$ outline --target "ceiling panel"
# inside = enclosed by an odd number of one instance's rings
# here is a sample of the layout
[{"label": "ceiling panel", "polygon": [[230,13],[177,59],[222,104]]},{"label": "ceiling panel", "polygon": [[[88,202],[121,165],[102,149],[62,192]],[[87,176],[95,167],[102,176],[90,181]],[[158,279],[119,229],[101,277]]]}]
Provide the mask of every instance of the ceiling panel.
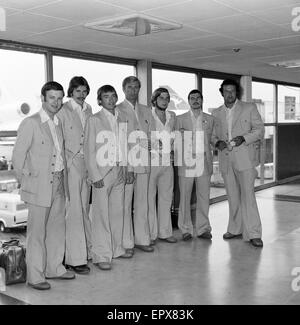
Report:
[{"label": "ceiling panel", "polygon": [[182,23],[186,23],[219,17],[228,16],[239,14],[237,10],[221,5],[210,0],[194,0],[183,4],[179,4],[163,8],[148,10],[147,13],[158,17],[162,17],[174,20]]},{"label": "ceiling panel", "polygon": [[7,30],[12,29],[10,28],[16,29],[39,33],[40,32],[44,32],[49,30],[53,30],[59,28],[70,26],[72,22],[64,20],[32,14],[26,12],[22,12],[17,14],[13,15],[7,17]]},{"label": "ceiling panel", "polygon": [[260,10],[269,10],[273,8],[276,8],[284,6],[300,4],[300,0],[214,0],[216,3],[216,1],[224,5],[224,4],[236,9],[238,9],[245,12],[250,12]]},{"label": "ceiling panel", "polygon": [[230,33],[239,30],[239,31],[248,30],[254,28],[269,28],[270,24],[252,16],[245,14],[240,14],[230,17],[215,18],[210,20],[198,21],[190,24],[193,26],[212,32],[221,33]]},{"label": "ceiling panel", "polygon": [[106,17],[105,18],[118,15],[122,15],[127,14],[133,12],[126,9],[120,8],[103,3],[98,2],[95,0],[64,0],[57,3],[42,7],[31,10],[31,12],[70,20],[74,23],[80,23],[102,18]]},{"label": "ceiling panel", "polygon": [[36,7],[41,6],[42,6],[53,3],[53,4],[63,1],[61,0],[16,0],[0,0],[0,6],[11,8],[19,9],[21,10],[25,10]]},{"label": "ceiling panel", "polygon": [[156,8],[160,8],[176,4],[185,3],[188,5],[188,2],[190,2],[193,0],[149,0],[145,1],[127,0],[126,1],[122,0],[106,0],[100,1],[102,0],[97,0],[97,1],[106,3],[129,9],[136,11],[142,11],[151,9]]},{"label": "ceiling panel", "polygon": [[291,36],[274,39],[253,42],[253,44],[270,48],[274,48],[278,47],[279,48],[287,46],[293,46],[300,45],[300,32],[299,34],[295,36]]},{"label": "ceiling panel", "polygon": [[292,9],[296,7],[294,6],[284,6],[286,7],[281,7],[276,9],[272,9],[260,11],[255,11],[251,14],[256,17],[269,21],[275,24],[290,24],[291,26],[291,23],[294,17],[292,15]]}]

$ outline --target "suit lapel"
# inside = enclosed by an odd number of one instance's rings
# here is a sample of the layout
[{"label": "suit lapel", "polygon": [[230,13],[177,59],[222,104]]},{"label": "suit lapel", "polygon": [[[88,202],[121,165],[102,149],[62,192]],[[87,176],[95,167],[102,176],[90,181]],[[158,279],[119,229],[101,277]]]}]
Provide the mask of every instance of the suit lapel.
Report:
[{"label": "suit lapel", "polygon": [[100,112],[99,113],[99,117],[102,123],[103,125],[104,123],[104,127],[106,131],[107,130],[113,131],[111,127],[110,123],[103,110],[106,108],[102,108]]},{"label": "suit lapel", "polygon": [[48,122],[43,122],[45,123],[40,122],[41,124],[41,128],[43,136],[49,140],[54,147],[54,143],[51,132]]}]

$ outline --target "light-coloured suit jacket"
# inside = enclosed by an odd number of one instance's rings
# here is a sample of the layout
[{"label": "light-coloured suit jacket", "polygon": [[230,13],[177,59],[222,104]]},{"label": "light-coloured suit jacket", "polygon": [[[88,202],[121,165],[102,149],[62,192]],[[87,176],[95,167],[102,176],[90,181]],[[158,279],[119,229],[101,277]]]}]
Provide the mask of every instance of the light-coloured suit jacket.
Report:
[{"label": "light-coloured suit jacket", "polygon": [[[84,150],[84,157],[88,172],[88,176],[91,181],[95,182],[105,178],[114,166],[112,165],[105,165],[101,166],[101,161],[98,160],[102,158],[96,155],[104,149],[106,145],[107,147],[107,142],[101,143],[97,142],[97,137],[101,131],[112,131],[109,121],[104,112],[104,108],[98,112],[90,117],[86,122],[84,144],[83,148]],[[116,108],[116,111],[119,111],[118,116],[118,123],[126,123],[126,116]]]},{"label": "light-coloured suit jacket", "polygon": [[[140,104],[136,104],[136,114],[133,110],[129,103],[125,100],[117,106],[120,111],[125,114],[128,127],[128,137],[130,132],[138,130],[145,132],[150,141],[151,131],[155,131],[155,123],[154,119],[152,115],[152,109],[147,106]],[[149,152],[148,165],[146,166],[134,166],[132,170],[136,173],[150,173],[150,154]],[[130,145],[129,148],[130,150]]]},{"label": "light-coloured suit jacket", "polygon": [[[232,137],[241,136],[245,137],[245,142],[239,146],[233,148],[232,152],[230,152],[226,149],[219,151],[219,155],[220,169],[222,173],[227,173],[230,159],[230,155],[233,160],[236,167],[239,171],[250,169],[258,165],[259,161],[260,143],[264,136],[264,124],[255,104],[244,102],[237,100],[232,123]],[[229,141],[232,139],[228,139],[228,129],[226,119],[226,113],[223,105],[213,111],[212,114],[215,118],[215,125],[213,133],[213,139],[214,145],[218,140]]]},{"label": "light-coloured suit jacket", "polygon": [[[65,152],[67,163],[68,169],[73,163],[77,167],[78,171],[82,174],[86,173],[86,171],[82,169],[82,164],[76,163],[76,156],[80,151],[83,147],[84,137],[84,130],[81,122],[77,112],[73,109],[70,100],[63,105],[63,106],[59,112],[57,113],[57,117],[61,120],[63,132],[65,143]],[[87,104],[88,105],[87,109],[84,113],[87,121],[92,114],[92,110],[91,106]]]},{"label": "light-coloured suit jacket", "polygon": [[[214,124],[214,118],[210,115],[203,112],[202,119],[202,126],[204,133],[204,170],[202,175],[211,175],[213,171],[213,167],[212,160],[213,162],[212,153],[212,149],[211,145],[213,145],[212,135]],[[190,111],[189,111],[181,115],[177,116],[176,130],[181,131],[183,130],[188,131],[193,131],[193,125],[192,120],[190,115]],[[192,167],[187,167],[184,163],[184,158],[183,161],[183,165],[178,167],[178,176],[186,176],[186,170]]]},{"label": "light-coloured suit jacket", "polygon": [[[13,151],[12,160],[15,173],[18,180],[21,184],[20,192],[21,198],[24,202],[45,207],[51,207],[53,176],[56,157],[55,152],[55,148],[48,122],[42,123],[39,112],[34,114],[24,119],[20,125],[18,131],[18,136]],[[61,122],[57,125],[56,130],[63,157],[65,167],[64,170],[64,187],[66,197],[69,198],[66,170],[66,161],[64,153],[64,146]]]}]

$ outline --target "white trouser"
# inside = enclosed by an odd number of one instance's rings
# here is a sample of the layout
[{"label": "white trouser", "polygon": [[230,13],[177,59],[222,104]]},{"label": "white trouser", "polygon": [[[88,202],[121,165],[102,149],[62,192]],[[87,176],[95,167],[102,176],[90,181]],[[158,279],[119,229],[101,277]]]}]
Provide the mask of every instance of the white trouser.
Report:
[{"label": "white trouser", "polygon": [[28,211],[26,249],[27,279],[27,283],[36,284],[45,281],[45,277],[56,277],[60,276],[66,272],[66,270],[62,263],[63,261],[65,250],[65,200],[63,180],[63,172],[58,175],[54,175],[53,181],[51,205],[50,207],[44,207],[28,204]]},{"label": "white trouser", "polygon": [[[172,236],[171,208],[172,203],[173,191],[174,175],[172,166],[159,166],[155,167],[151,167],[151,171],[150,175],[149,184],[148,200],[149,208],[149,218],[150,232],[151,240],[155,240],[157,237],[162,238],[167,238]],[[156,202],[156,196],[158,197]]]},{"label": "white trouser", "polygon": [[196,235],[198,236],[205,232],[211,232],[211,228],[208,215],[209,211],[210,180],[211,175],[204,175],[199,177],[189,177],[179,176],[180,202],[179,207],[178,226],[182,233],[189,233],[193,236],[193,226],[191,216],[191,206],[190,204],[194,180],[196,184],[196,197],[197,201],[196,206],[195,227]]}]

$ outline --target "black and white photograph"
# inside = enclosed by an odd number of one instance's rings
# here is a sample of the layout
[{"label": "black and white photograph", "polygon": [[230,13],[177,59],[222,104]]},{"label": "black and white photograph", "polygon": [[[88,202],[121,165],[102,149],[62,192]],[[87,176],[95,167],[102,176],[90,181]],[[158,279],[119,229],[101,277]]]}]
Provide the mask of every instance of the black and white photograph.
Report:
[{"label": "black and white photograph", "polygon": [[300,0],[0,0],[0,305],[106,305],[103,319],[142,323],[148,320],[201,320],[201,306],[256,305],[300,305]]}]

